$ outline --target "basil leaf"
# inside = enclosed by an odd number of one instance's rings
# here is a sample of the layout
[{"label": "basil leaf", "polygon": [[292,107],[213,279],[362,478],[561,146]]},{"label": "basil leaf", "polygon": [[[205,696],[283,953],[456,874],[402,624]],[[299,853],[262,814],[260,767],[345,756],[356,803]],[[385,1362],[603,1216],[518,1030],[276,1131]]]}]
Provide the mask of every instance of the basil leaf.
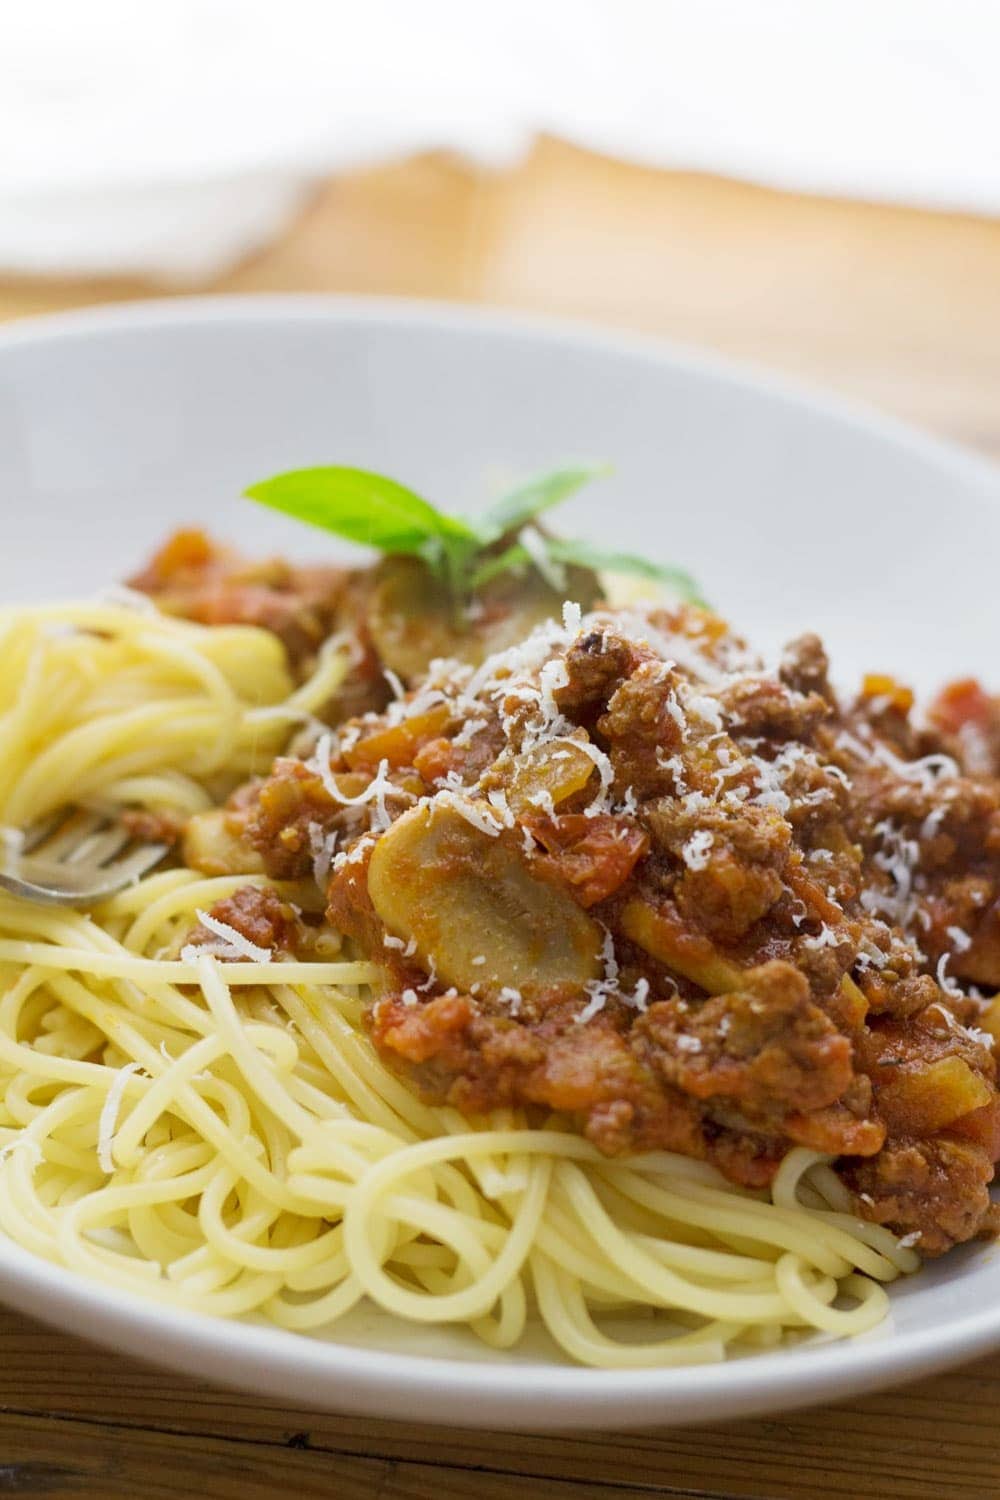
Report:
[{"label": "basil leaf", "polygon": [[516,543],[494,556],[488,557],[472,571],[468,583],[471,590],[475,590],[502,573],[523,568],[532,562],[530,554],[522,544]]},{"label": "basil leaf", "polygon": [[254,484],[245,491],[247,497],[297,519],[329,531],[351,541],[393,553],[420,553],[429,542],[440,541],[446,546],[457,541],[475,543],[478,536],[465,522],[441,512],[413,491],[387,477],[368,471],[347,467],[323,466],[286,472]]},{"label": "basil leaf", "polygon": [[658,564],[634,555],[607,551],[583,541],[574,541],[558,538],[546,538],[546,547],[550,555],[557,561],[588,567],[600,571],[638,576],[670,585],[683,601],[703,606],[705,602],[693,577],[682,569]]},{"label": "basil leaf", "polygon": [[519,529],[522,525],[565,500],[592,479],[603,476],[610,472],[606,466],[574,466],[553,471],[537,476],[514,489],[492,505],[482,516],[474,518],[474,523],[484,541],[489,542],[510,531]]}]

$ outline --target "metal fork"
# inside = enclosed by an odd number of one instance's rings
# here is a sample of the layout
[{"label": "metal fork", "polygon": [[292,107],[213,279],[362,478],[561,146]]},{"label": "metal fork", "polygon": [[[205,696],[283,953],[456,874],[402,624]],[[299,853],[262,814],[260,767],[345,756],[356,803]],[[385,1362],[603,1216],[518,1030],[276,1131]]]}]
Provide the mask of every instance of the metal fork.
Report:
[{"label": "metal fork", "polygon": [[0,888],[35,901],[71,906],[86,905],[119,892],[153,868],[166,855],[168,844],[136,839],[114,817],[78,807],[65,807],[23,830],[0,831]]}]

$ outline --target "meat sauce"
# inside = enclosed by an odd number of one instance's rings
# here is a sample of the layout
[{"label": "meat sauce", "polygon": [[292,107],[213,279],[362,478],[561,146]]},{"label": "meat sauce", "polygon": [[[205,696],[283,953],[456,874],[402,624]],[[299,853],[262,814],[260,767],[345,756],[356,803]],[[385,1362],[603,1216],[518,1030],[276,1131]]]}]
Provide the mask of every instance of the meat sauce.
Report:
[{"label": "meat sauce", "polygon": [[189,529],[175,532],[128,585],[153,597],[162,610],[205,624],[248,624],[268,629],[282,640],[293,666],[312,658],[325,639],[337,628],[350,576],[346,569],[333,567],[297,567],[279,558],[249,563],[233,550],[216,544],[201,530]]},{"label": "meat sauce", "polygon": [[805,636],[787,649],[778,672],[768,672],[719,618],[693,607],[638,612],[566,608],[563,626],[551,622],[480,664],[436,661],[400,701],[346,721],[307,758],[279,758],[269,776],[232,799],[226,829],[274,877],[315,880],[325,896],[327,922],[383,966],[384,984],[369,1013],[370,1031],[381,1056],[427,1098],[475,1115],[498,1106],[522,1106],[534,1120],[557,1111],[608,1155],[663,1148],[708,1160],[738,1184],[763,1188],[793,1145],[829,1152],[861,1215],[911,1236],[930,1255],[997,1227],[987,1191],[1000,1150],[1000,1115],[992,1041],[1000,1016],[987,998],[1000,984],[1000,784],[995,775],[1000,715],[967,685],[947,691],[918,728],[908,692],[887,678],[868,678],[856,702],[836,700],[819,640]]}]

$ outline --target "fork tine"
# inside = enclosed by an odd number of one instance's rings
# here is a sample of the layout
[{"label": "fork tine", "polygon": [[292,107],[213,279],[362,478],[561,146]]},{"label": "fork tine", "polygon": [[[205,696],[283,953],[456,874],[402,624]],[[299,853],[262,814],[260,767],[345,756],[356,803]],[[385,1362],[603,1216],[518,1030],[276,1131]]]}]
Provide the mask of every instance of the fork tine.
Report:
[{"label": "fork tine", "polygon": [[30,853],[37,848],[59,828],[67,821],[68,813],[66,807],[53,812],[22,830],[23,840],[20,845],[18,853]]},{"label": "fork tine", "polygon": [[169,849],[166,843],[147,843],[136,839],[112,815],[80,807],[63,809],[24,830],[23,844],[12,838],[5,858],[0,846],[0,888],[32,900],[82,907],[107,897],[135,882],[160,862]]},{"label": "fork tine", "polygon": [[111,895],[138,880],[163,858],[167,845],[142,845],[135,846],[131,854],[104,867],[97,867],[86,861],[72,862],[28,858],[19,865],[17,875],[0,873],[0,886],[33,899],[65,904],[88,904]]},{"label": "fork tine", "polygon": [[70,860],[87,839],[104,825],[105,820],[98,814],[78,809],[46,839],[34,848],[33,853],[48,861]]},{"label": "fork tine", "polygon": [[146,844],[137,845],[131,853],[103,867],[100,873],[107,881],[113,881],[117,887],[123,887],[139,879],[159,862],[167,851],[167,844]]},{"label": "fork tine", "polygon": [[97,867],[103,866],[132,841],[130,833],[119,824],[109,823],[105,819],[100,826],[81,840],[80,844],[70,850],[64,857],[66,863],[77,863],[85,860],[87,864]]}]

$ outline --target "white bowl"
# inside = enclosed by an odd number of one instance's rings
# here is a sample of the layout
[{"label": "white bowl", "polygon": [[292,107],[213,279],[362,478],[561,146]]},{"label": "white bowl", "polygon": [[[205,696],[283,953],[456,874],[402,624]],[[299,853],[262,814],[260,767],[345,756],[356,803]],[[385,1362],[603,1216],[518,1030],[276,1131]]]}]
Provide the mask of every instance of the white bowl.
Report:
[{"label": "white bowl", "polygon": [[[880,417],[678,349],[575,329],[428,305],[306,297],[180,301],[95,311],[16,325],[0,331],[0,598],[26,599],[84,591],[126,575],[171,525],[192,520],[247,546],[326,555],[326,540],[236,499],[247,482],[280,469],[332,460],[381,469],[448,503],[474,505],[505,480],[571,457],[610,460],[616,474],[568,505],[564,525],[598,540],[690,566],[713,601],[765,648],[812,627],[826,637],[841,681],[868,669],[895,671],[926,690],[947,676],[977,673],[996,682],[996,558],[1000,553],[1000,474],[981,460]],[[562,1364],[541,1338],[517,1355],[489,1354],[464,1333],[402,1327],[362,1309],[329,1340],[162,1310],[86,1282],[0,1240],[0,1294],[10,1303],[73,1332],[198,1375],[337,1410],[471,1426],[592,1428],[719,1419],[787,1408],[902,1381],[1000,1344],[1000,1253],[993,1245],[966,1246],[893,1290],[889,1324],[861,1341],[813,1345],[696,1369],[598,1372]]]}]

